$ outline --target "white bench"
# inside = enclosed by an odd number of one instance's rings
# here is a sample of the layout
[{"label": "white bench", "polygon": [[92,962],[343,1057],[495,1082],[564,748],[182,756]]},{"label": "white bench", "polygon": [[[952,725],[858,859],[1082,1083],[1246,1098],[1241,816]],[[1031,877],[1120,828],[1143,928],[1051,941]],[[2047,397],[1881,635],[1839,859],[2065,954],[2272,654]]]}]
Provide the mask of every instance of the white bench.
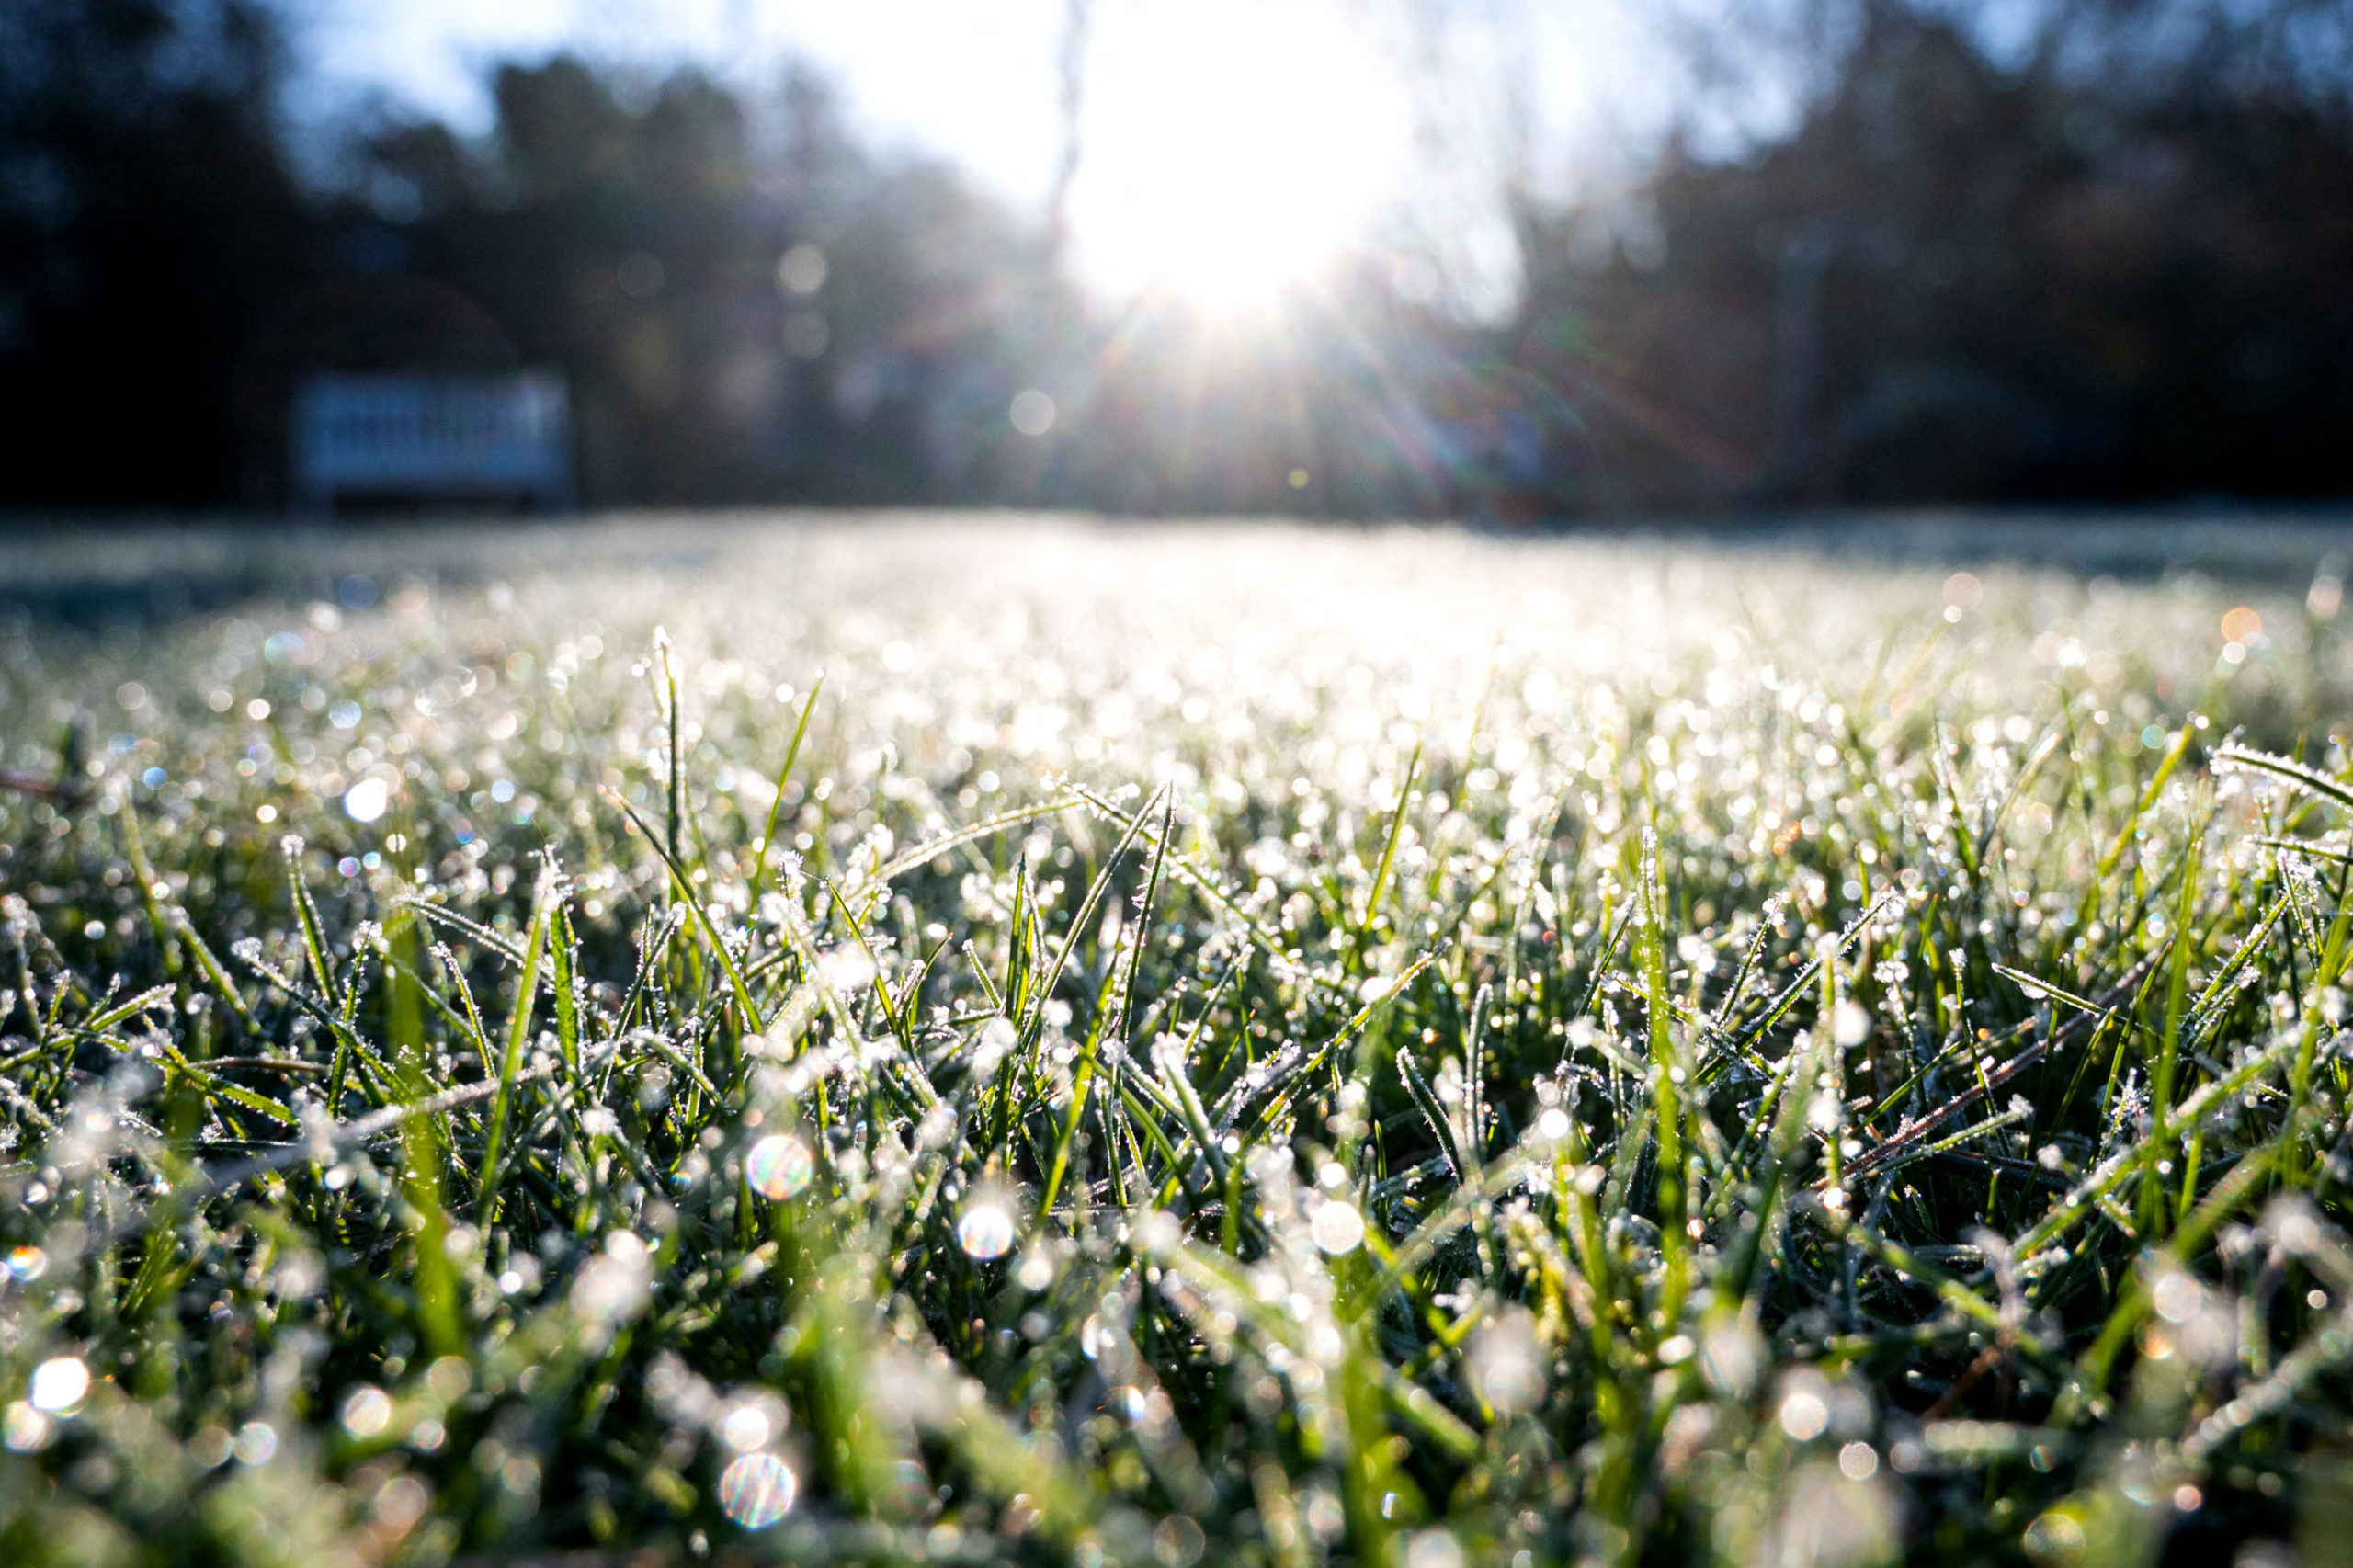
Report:
[{"label": "white bench", "polygon": [[291,500],[298,508],[327,512],[340,496],[360,495],[405,500],[520,500],[540,507],[568,507],[573,496],[567,391],[560,375],[538,371],[501,376],[395,374],[321,374],[304,380],[295,396],[290,432]]}]

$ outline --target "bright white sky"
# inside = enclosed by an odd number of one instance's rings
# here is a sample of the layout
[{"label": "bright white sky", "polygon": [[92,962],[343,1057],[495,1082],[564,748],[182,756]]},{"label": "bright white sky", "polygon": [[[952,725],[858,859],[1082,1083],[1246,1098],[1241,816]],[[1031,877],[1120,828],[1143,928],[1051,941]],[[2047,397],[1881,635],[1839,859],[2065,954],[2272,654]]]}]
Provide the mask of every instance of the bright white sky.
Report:
[{"label": "bright white sky", "polygon": [[[1087,61],[1085,155],[1072,209],[1074,255],[1084,276],[1115,294],[1162,280],[1211,301],[1244,301],[1297,278],[1375,232],[1421,246],[1456,293],[1470,302],[1510,287],[1495,271],[1508,252],[1496,204],[1515,115],[1526,125],[1540,183],[1577,181],[1576,159],[1636,140],[1659,106],[1627,87],[1641,40],[1625,0],[1096,0]],[[484,73],[494,62],[570,48],[605,60],[694,61],[751,85],[791,51],[832,72],[858,122],[885,141],[946,153],[1008,199],[1041,210],[1059,153],[1057,64],[1065,0],[316,0],[293,13],[308,73],[297,115],[322,118],[372,95],[476,131],[488,123]]]}]

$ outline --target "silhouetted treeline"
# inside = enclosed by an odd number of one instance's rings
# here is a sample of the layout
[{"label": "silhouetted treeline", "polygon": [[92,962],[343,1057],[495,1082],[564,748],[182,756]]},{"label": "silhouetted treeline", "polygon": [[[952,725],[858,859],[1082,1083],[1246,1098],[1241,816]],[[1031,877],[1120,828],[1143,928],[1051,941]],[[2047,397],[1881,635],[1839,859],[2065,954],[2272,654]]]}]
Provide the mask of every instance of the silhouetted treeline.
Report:
[{"label": "silhouetted treeline", "polygon": [[[753,95],[688,70],[657,80],[563,58],[495,73],[495,125],[480,138],[422,121],[353,130],[327,183],[298,180],[273,114],[286,67],[267,11],[250,0],[14,0],[0,22],[0,504],[274,505],[282,499],[288,398],[311,370],[562,369],[573,391],[582,496],[590,503],[1046,503],[1129,510],[1542,516],[1799,502],[2336,495],[2353,493],[2353,146],[2344,95],[2278,62],[2312,59],[2251,25],[2211,32],[2154,69],[2131,29],[2167,0],[2097,0],[2109,29],[1993,61],[1972,30],[1903,0],[1859,0],[1798,70],[1820,88],[1790,134],[1707,160],[1676,140],[1633,191],[1589,210],[1517,201],[1524,288],[1506,321],[1474,323],[1400,296],[1373,256],[1247,330],[1159,297],[1104,309],[1059,277],[1042,226],[975,192],[950,166],[863,143],[821,80],[796,69]],[[1052,402],[1046,429],[1014,407],[1034,390]],[[2244,21],[2297,9],[2277,0],[2224,8]]]},{"label": "silhouetted treeline", "polygon": [[1507,357],[1562,396],[1521,499],[1533,507],[1705,505],[1746,498],[1808,501],[2340,495],[2353,490],[2353,135],[2344,99],[2276,57],[2262,6],[2243,6],[2237,32],[2208,31],[2158,61],[2160,5],[2120,7],[2146,33],[2111,28],[2092,58],[2065,32],[2011,69],[1997,68],[1968,32],[1903,4],[1869,4],[1826,92],[1789,138],[1738,162],[1702,163],[1671,146],[1641,194],[1643,222],[1608,231],[1600,213],[1529,212],[1529,290]]},{"label": "silhouetted treeline", "polygon": [[593,499],[706,502],[785,498],[870,502],[995,494],[1026,452],[1006,410],[1057,353],[1075,304],[1043,268],[1033,237],[937,163],[875,157],[847,131],[824,87],[805,74],[789,74],[765,117],[710,79],[688,72],[647,86],[561,60],[496,74],[497,127],[483,145],[467,146],[438,125],[409,126],[375,136],[367,150],[369,185],[392,218],[345,217],[346,242],[381,280],[426,278],[483,306],[522,358],[562,366],[572,379],[585,492]]},{"label": "silhouetted treeline", "polygon": [[8,0],[0,6],[0,502],[85,504],[222,501],[237,494],[249,450],[239,427],[232,384],[235,369],[288,301],[324,271],[328,219],[291,178],[272,119],[282,62],[269,17],[246,0]]}]

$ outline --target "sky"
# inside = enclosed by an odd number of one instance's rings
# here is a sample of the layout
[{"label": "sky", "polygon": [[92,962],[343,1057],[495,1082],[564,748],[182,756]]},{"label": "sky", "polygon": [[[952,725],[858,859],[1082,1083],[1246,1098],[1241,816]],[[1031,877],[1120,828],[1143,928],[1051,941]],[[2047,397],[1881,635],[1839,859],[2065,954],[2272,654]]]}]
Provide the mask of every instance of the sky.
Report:
[{"label": "sky", "polygon": [[[1363,240],[1427,255],[1434,284],[1470,302],[1508,294],[1509,239],[1497,197],[1507,176],[1541,186],[1574,186],[1608,166],[1608,150],[1639,142],[1660,112],[1626,64],[1642,51],[1635,0],[1092,0],[1086,38],[1082,162],[1071,199],[1071,254],[1081,277],[1113,294],[1169,283],[1211,300],[1245,301],[1305,274]],[[768,79],[788,53],[818,63],[840,85],[855,121],[881,142],[948,156],[1007,201],[1043,212],[1061,151],[1058,66],[1067,0],[313,0],[293,14],[304,70],[296,115],[323,121],[372,99],[481,131],[491,116],[483,78],[493,63],[572,49],[606,61],[700,64],[749,86]]]},{"label": "sky", "polygon": [[486,128],[492,108],[483,85],[488,67],[506,59],[536,59],[567,47],[608,61],[696,62],[737,78],[755,79],[790,50],[835,73],[864,123],[885,135],[950,154],[1006,196],[1040,196],[1050,180],[1055,136],[1055,56],[1063,0],[496,0],[315,1],[298,16],[298,44],[310,68],[305,107],[324,112],[374,93],[473,131]]}]

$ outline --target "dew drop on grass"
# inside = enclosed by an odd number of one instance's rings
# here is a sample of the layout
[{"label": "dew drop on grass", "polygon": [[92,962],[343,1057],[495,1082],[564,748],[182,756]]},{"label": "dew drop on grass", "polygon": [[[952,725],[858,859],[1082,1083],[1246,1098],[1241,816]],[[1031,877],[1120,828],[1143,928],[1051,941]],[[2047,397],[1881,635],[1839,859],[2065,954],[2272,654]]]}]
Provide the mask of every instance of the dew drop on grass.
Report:
[{"label": "dew drop on grass", "polygon": [[718,1496],[722,1510],[732,1521],[745,1529],[758,1530],[776,1525],[792,1507],[797,1494],[797,1482],[790,1469],[775,1454],[765,1452],[744,1453],[730,1462],[720,1477]]},{"label": "dew drop on grass", "polygon": [[977,1203],[966,1211],[959,1221],[957,1234],[959,1244],[967,1255],[977,1260],[987,1261],[1002,1256],[1011,1246],[1014,1237],[1014,1221],[1005,1209],[993,1202]]},{"label": "dew drop on grass", "polygon": [[813,1160],[809,1150],[798,1138],[789,1134],[775,1134],[761,1139],[752,1147],[745,1164],[745,1177],[754,1191],[766,1198],[778,1200],[792,1197],[807,1187],[813,1173]]}]

